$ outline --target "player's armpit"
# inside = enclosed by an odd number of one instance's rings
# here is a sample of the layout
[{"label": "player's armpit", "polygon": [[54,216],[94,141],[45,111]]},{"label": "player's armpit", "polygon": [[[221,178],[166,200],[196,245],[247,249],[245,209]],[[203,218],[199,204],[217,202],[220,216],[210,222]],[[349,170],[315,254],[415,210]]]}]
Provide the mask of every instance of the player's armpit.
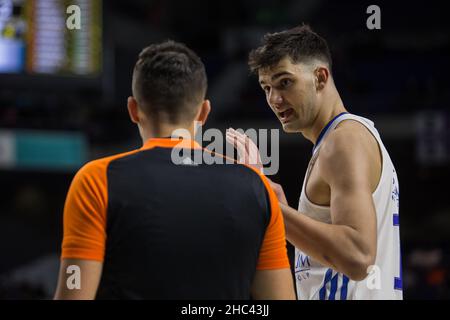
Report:
[{"label": "player's armpit", "polygon": [[252,284],[251,292],[253,299],[258,300],[295,300],[296,298],[291,271],[288,267],[283,269],[263,270],[257,270]]},{"label": "player's armpit", "polygon": [[69,259],[62,259],[61,262],[57,287],[54,299],[57,300],[91,300],[95,299],[102,272],[103,264],[102,262],[93,260]]}]

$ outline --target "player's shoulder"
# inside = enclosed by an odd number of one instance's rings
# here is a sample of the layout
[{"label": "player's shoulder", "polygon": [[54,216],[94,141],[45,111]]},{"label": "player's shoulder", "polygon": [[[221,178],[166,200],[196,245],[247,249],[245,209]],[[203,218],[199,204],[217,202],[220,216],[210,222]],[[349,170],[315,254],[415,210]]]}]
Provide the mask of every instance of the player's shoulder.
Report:
[{"label": "player's shoulder", "polygon": [[350,177],[356,178],[369,177],[377,174],[373,173],[380,164],[378,161],[379,157],[379,148],[377,140],[368,128],[363,124],[357,121],[346,121],[340,123],[325,139],[321,147],[319,157],[319,166],[323,177],[330,180],[337,178],[342,178],[346,180]]},{"label": "player's shoulder", "polygon": [[332,157],[350,155],[357,153],[363,152],[372,146],[376,141],[374,137],[366,126],[359,122],[350,119],[341,122],[335,129],[331,131],[323,142],[321,149],[321,155],[328,157]]},{"label": "player's shoulder", "polygon": [[371,164],[374,160],[370,157],[375,154],[377,143],[375,139],[364,125],[356,121],[346,121],[340,123],[324,140],[320,149],[319,160],[319,166],[323,175],[335,176],[340,174],[353,172],[357,168],[368,168],[362,164]]}]

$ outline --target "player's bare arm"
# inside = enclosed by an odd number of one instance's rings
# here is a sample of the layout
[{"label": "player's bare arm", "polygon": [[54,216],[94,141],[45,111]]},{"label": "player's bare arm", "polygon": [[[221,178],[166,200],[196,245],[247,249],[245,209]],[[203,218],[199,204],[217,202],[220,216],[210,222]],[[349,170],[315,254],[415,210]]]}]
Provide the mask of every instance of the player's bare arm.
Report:
[{"label": "player's bare arm", "polygon": [[317,165],[320,173],[320,177],[329,187],[332,224],[328,224],[314,220],[304,215],[299,215],[296,210],[285,205],[281,204],[286,224],[286,232],[288,240],[294,245],[326,265],[345,274],[354,280],[363,280],[367,274],[367,268],[374,263],[376,255],[376,214],[372,194],[377,183],[376,170],[380,165],[379,156],[376,143],[364,129],[356,128],[357,124],[352,124],[339,127],[325,141],[320,153]]}]

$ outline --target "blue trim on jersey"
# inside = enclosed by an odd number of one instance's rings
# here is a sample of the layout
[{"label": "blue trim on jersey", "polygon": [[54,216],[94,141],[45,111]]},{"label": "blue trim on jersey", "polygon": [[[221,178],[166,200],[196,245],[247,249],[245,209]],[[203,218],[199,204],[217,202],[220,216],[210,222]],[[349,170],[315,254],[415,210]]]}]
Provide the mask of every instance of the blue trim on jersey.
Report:
[{"label": "blue trim on jersey", "polygon": [[[402,285],[402,262],[401,247],[400,249],[400,262],[399,260],[400,276],[398,277],[394,277],[394,289],[397,290],[403,290]],[[398,213],[394,213],[393,216],[393,226],[399,226],[400,224],[399,214]]]},{"label": "blue trim on jersey", "polygon": [[397,290],[402,290],[402,279],[397,277],[395,277],[394,280],[394,289]]},{"label": "blue trim on jersey", "polygon": [[335,300],[336,290],[337,292],[338,281],[339,273],[338,273],[332,278],[331,283],[331,288],[329,298],[329,300]]},{"label": "blue trim on jersey", "polygon": [[336,116],[331,120],[327,123],[327,124],[321,131],[316,142],[316,143],[313,147],[313,153],[316,148],[317,144],[318,146],[319,144],[323,138],[323,137],[328,129],[336,119],[343,115],[349,113],[347,112],[342,112]]},{"label": "blue trim on jersey", "polygon": [[347,276],[343,275],[343,282],[341,290],[340,299],[343,300],[347,300],[347,293],[349,278]]},{"label": "blue trim on jersey", "polygon": [[325,275],[325,277],[323,285],[319,292],[319,299],[321,300],[325,300],[326,298],[326,286],[327,284],[330,280],[332,276],[332,269],[328,269]]},{"label": "blue trim on jersey", "polygon": [[394,289],[397,290],[403,290],[402,285],[403,284],[402,279],[403,278],[402,273],[402,258],[401,249],[400,251],[400,277],[395,277],[394,280]]},{"label": "blue trim on jersey", "polygon": [[393,225],[395,226],[399,226],[400,224],[399,214],[393,214]]}]

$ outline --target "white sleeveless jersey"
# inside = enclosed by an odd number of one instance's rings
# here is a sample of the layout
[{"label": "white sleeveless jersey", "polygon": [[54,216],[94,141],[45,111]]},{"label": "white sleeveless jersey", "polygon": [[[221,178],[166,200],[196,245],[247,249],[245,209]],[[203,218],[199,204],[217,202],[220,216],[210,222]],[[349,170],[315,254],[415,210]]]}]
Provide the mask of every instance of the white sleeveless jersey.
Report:
[{"label": "white sleeveless jersey", "polygon": [[[375,128],[373,122],[367,119],[347,113],[342,113],[336,117],[323,129],[315,146],[308,170],[309,172],[319,154],[321,145],[326,136],[341,122],[349,119],[357,121],[365,126],[375,137],[382,153],[382,172],[378,186],[372,195],[377,214],[377,250],[376,261],[365,280],[359,281],[353,281],[343,274],[322,265],[311,257],[306,255],[297,248],[295,250],[295,273],[298,299],[342,300],[351,299],[403,299],[402,286],[401,259],[399,229],[399,189],[397,175],[389,155],[382,142],[378,132]],[[307,197],[305,190],[308,173],[306,173],[298,206],[299,213],[322,222],[331,223],[330,207],[313,204]]]}]

